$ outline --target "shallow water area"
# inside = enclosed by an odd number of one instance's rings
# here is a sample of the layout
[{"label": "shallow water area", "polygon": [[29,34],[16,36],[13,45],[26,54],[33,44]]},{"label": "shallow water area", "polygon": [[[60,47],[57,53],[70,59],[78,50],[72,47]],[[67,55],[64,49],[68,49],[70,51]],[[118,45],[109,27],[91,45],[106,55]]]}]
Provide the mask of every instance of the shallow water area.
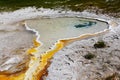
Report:
[{"label": "shallow water area", "polygon": [[55,41],[66,39],[70,39],[78,37],[83,34],[89,33],[93,33],[101,31],[103,31],[103,30],[108,28],[108,24],[105,22],[104,22],[97,20],[84,18],[76,17],[58,17],[56,18],[41,18],[30,20],[26,20],[26,22],[27,26],[31,29],[34,29],[39,32],[40,37],[39,40],[40,41],[44,44],[43,45],[39,47],[40,54],[43,53],[44,53],[48,50],[53,47],[53,45],[57,42]]}]

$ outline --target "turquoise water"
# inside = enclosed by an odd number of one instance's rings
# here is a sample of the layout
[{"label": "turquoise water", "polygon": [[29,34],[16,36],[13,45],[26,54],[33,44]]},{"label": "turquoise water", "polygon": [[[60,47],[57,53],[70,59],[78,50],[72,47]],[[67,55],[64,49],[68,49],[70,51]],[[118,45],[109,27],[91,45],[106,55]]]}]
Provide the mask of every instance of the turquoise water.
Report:
[{"label": "turquoise water", "polygon": [[80,28],[85,27],[89,27],[93,25],[97,24],[97,22],[89,21],[87,21],[82,24],[78,24],[73,27]]}]

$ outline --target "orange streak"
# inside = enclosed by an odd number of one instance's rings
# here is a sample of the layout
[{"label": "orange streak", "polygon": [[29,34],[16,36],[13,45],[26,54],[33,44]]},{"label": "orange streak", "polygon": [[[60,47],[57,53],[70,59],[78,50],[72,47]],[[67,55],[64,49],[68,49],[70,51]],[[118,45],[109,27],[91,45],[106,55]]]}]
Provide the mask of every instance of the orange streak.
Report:
[{"label": "orange streak", "polygon": [[[24,71],[22,71],[16,74],[4,75],[1,73],[0,76],[0,80],[24,80],[25,76],[25,74],[26,70]],[[34,38],[33,43],[34,44],[33,48],[27,50],[27,53],[28,55],[34,53],[38,51],[34,48],[36,48],[41,45],[39,44],[41,43],[37,42]],[[33,59],[33,57],[30,58]]]},{"label": "orange streak", "polygon": [[56,52],[62,49],[64,45],[63,42],[58,41],[60,42],[56,43],[55,48],[54,49],[47,52],[41,55],[41,57],[39,65],[36,70],[35,73],[33,73],[34,78],[33,76],[31,80],[42,80],[42,76],[46,74],[47,71],[46,71],[50,64],[50,60]]}]

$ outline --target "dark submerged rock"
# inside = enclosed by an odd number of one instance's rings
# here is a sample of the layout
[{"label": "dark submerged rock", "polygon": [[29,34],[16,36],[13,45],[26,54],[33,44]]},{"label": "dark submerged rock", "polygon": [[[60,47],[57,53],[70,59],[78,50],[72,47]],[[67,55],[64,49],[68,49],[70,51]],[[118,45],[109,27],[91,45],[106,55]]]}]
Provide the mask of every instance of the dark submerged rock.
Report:
[{"label": "dark submerged rock", "polygon": [[86,22],[82,24],[75,25],[74,27],[76,28],[89,27],[96,24],[96,22],[90,21],[88,22]]}]

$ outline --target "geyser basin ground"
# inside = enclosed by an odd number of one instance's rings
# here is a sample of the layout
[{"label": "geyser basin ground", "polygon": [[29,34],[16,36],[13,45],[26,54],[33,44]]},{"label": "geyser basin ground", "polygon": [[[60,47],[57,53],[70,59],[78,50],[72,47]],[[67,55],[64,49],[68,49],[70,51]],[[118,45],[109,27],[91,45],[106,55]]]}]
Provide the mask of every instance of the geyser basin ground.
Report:
[{"label": "geyser basin ground", "polygon": [[20,23],[18,24],[4,25],[0,24],[0,73],[3,74],[12,74],[14,73],[23,71],[27,69],[28,68],[28,64],[30,59],[30,57],[27,53],[27,50],[33,47],[33,45],[34,47],[33,42],[36,37],[35,33],[31,31],[26,30],[25,26]]},{"label": "geyser basin ground", "polygon": [[[54,54],[62,48],[65,46],[60,42],[58,41],[63,40],[69,40],[74,38],[79,38],[83,34],[89,33],[94,35],[93,33],[99,32],[104,30],[108,28],[108,24],[105,22],[97,20],[81,18],[71,17],[62,17],[60,18],[39,18],[31,20],[26,20],[26,26],[30,28],[30,29],[34,29],[38,32],[40,36],[39,41],[40,41],[42,45],[39,47],[38,48],[38,52],[35,54],[34,54],[37,59],[30,61],[32,62],[29,69],[26,74],[25,80],[29,80],[27,79],[34,80],[39,80],[41,76],[45,73],[44,71],[45,69],[43,68],[47,68],[46,66],[48,63],[49,59],[51,59]],[[75,40],[77,39],[73,39]]]},{"label": "geyser basin ground", "polygon": [[90,19],[80,18],[70,17],[72,18],[68,17],[64,17],[60,18],[42,18],[31,20],[27,20],[26,23],[29,28],[34,29],[39,32],[40,38],[39,40],[41,41],[43,45],[42,45],[39,50],[40,52],[38,53],[43,53],[53,46],[56,42],[56,41],[64,39],[69,39],[73,38],[78,37],[83,34],[89,33],[93,33],[101,31],[103,31],[103,30],[108,28],[108,24],[105,22],[104,22],[97,20]]},{"label": "geyser basin ground", "polygon": [[[4,24],[6,24],[7,25],[8,31],[6,31],[4,32],[6,33],[12,33],[12,31],[9,31],[10,30],[9,29],[13,28],[13,26],[16,26],[12,23],[18,23],[18,24],[22,21],[30,22],[30,24],[33,24],[33,22],[37,21],[37,23],[35,23],[35,25],[31,26],[31,31],[29,32],[31,32],[35,31],[32,29],[34,29],[37,31],[36,27],[42,27],[38,24],[42,24],[41,23],[39,20],[41,20],[41,22],[43,18],[44,21],[43,22],[45,22],[45,25],[47,25],[48,28],[49,26],[45,21],[53,20],[55,21],[53,22],[56,26],[55,19],[56,19],[58,24],[58,22],[57,18],[51,18],[49,19],[48,17],[63,17],[67,16],[67,20],[62,21],[68,24],[72,22],[73,23],[70,17],[71,17],[75,18],[75,16],[78,17],[82,17],[96,19],[106,21],[104,22],[103,22],[99,21],[98,21],[97,23],[95,19],[95,21],[88,21],[92,19],[87,19],[86,19],[82,21],[84,23],[79,23],[74,25],[73,27],[79,29],[80,29],[80,26],[83,30],[84,28],[88,29],[87,33],[91,33],[88,31],[92,31],[93,30],[89,30],[94,26],[98,24],[98,23],[99,22],[101,22],[101,26],[96,26],[97,29],[95,30],[106,32],[104,31],[103,30],[107,28],[108,25],[105,22],[106,22],[108,22],[110,27],[110,30],[114,31],[111,26],[114,25],[114,22],[112,23],[109,23],[109,20],[111,21],[113,19],[116,23],[117,19],[116,18],[114,19],[109,16],[100,14],[95,15],[97,14],[87,12],[86,10],[82,12],[64,11],[59,10],[61,9],[56,10],[46,9],[43,8],[37,9],[35,7],[31,7],[23,9],[22,9],[12,12],[4,12],[0,14],[0,24]],[[76,39],[79,40],[87,38],[87,39],[91,37],[96,36],[97,33],[86,34],[81,36],[81,34],[72,36],[71,35],[72,32],[69,32],[69,37],[59,37],[52,40],[53,39],[48,40],[48,44],[51,40],[53,43],[53,45],[51,43],[47,46],[44,41],[43,39],[47,40],[48,39],[46,38],[50,36],[41,36],[44,34],[41,34],[39,30],[38,31],[40,36],[39,41],[41,41],[42,45],[37,49],[39,50],[34,57],[34,55],[33,55],[28,58],[32,57],[31,58],[30,64],[28,70],[21,73],[18,72],[18,74],[4,75],[1,72],[0,76],[0,80],[43,80],[38,77],[44,74],[44,69],[45,67],[47,71],[47,67],[45,66],[50,62],[47,62],[51,60],[49,59],[55,56],[52,56],[57,52],[57,51],[62,49],[64,46],[65,45],[61,43],[66,43],[67,40],[68,42],[72,40],[75,41]],[[25,26],[24,25],[25,34],[20,32],[22,32],[21,29],[19,34],[18,29],[13,32],[13,36],[15,36],[16,35],[15,39],[12,41],[10,36],[3,39],[7,39],[6,43],[11,43],[12,47],[17,46],[19,46],[17,45],[22,43],[21,42],[25,43],[23,46],[26,44],[27,45],[29,44],[28,41],[30,40],[30,43],[32,46],[33,44],[33,38],[30,33],[29,36],[23,37],[22,37],[21,36],[25,36],[27,30],[28,31],[30,25],[27,23],[28,27]],[[17,44],[15,46],[14,42],[16,41],[14,41],[17,37],[17,40],[19,40],[20,36],[22,39],[21,39],[20,43],[17,41],[16,40]],[[51,33],[47,32],[48,30],[44,29],[46,30],[40,31],[45,33],[45,35],[49,35]],[[32,49],[28,50],[28,52],[33,53],[35,51],[32,47]],[[58,36],[61,35],[62,34],[63,35],[64,33],[55,30],[55,31],[61,33],[58,35],[55,33],[55,37],[56,35]],[[103,27],[103,23],[106,24],[106,27],[100,30],[97,30]],[[6,30],[6,26],[4,25],[3,26],[4,30],[2,30],[0,31],[3,32]],[[41,17],[41,18],[34,20],[29,20],[27,19],[39,18],[37,17]],[[38,46],[39,44],[35,42],[35,46],[36,44]],[[47,49],[50,47],[51,47],[53,48],[51,49]],[[14,50],[17,52],[19,52],[19,50]],[[49,55],[49,53],[52,53],[53,55]],[[68,23],[69,20],[68,19],[70,18],[70,22]],[[21,60],[25,60],[27,59],[22,59],[21,57]],[[74,19],[74,23],[76,23],[77,19],[76,22]],[[63,27],[62,29],[67,29]],[[16,32],[18,32],[17,36],[16,34]],[[61,41],[60,39],[65,39]],[[116,41],[115,43],[119,45]],[[44,44],[46,48],[44,49]],[[59,62],[61,60],[61,56],[60,58]],[[28,48],[31,48],[29,45]],[[14,25],[11,26],[11,23],[12,24]],[[111,37],[111,35],[107,37]],[[31,36],[32,39],[30,39],[30,37]],[[47,19],[46,16],[48,16]],[[53,27],[54,26],[50,27],[53,28]],[[72,31],[75,32],[75,31],[76,30]],[[34,36],[36,35],[34,34],[33,34]],[[52,33],[51,37],[53,35]],[[11,40],[12,42],[12,43],[10,42]],[[18,69],[20,68],[18,67],[17,67]],[[89,66],[88,70],[90,68]],[[26,30],[25,27],[27,28]],[[72,38],[75,37],[77,38]],[[80,45],[82,44],[77,44]],[[76,46],[78,45],[73,45]],[[87,20],[87,22],[85,21]],[[8,26],[9,24],[10,26]],[[59,27],[61,28],[61,26]],[[107,31],[109,31],[108,29]],[[51,32],[53,32],[52,30]],[[96,32],[98,31],[94,31]],[[10,41],[9,39],[10,37]],[[2,44],[4,43],[0,43]],[[85,44],[87,44],[86,42]],[[72,45],[71,43],[70,45]],[[4,45],[0,45],[2,46]],[[88,47],[87,45],[86,47]],[[44,50],[42,50],[43,48]],[[9,56],[8,54],[7,56]],[[12,55],[11,57],[13,57]],[[2,68],[4,68],[3,66]],[[80,66],[79,68],[81,68]],[[71,28],[70,29],[71,31]],[[37,39],[38,41],[38,38]],[[55,44],[56,43],[58,44]],[[1,52],[2,54],[2,51]],[[44,54],[45,53],[47,54]],[[62,58],[63,60],[63,57]],[[2,59],[1,60],[2,62]],[[56,75],[56,72],[55,73]],[[60,77],[61,79],[61,76]]]}]

